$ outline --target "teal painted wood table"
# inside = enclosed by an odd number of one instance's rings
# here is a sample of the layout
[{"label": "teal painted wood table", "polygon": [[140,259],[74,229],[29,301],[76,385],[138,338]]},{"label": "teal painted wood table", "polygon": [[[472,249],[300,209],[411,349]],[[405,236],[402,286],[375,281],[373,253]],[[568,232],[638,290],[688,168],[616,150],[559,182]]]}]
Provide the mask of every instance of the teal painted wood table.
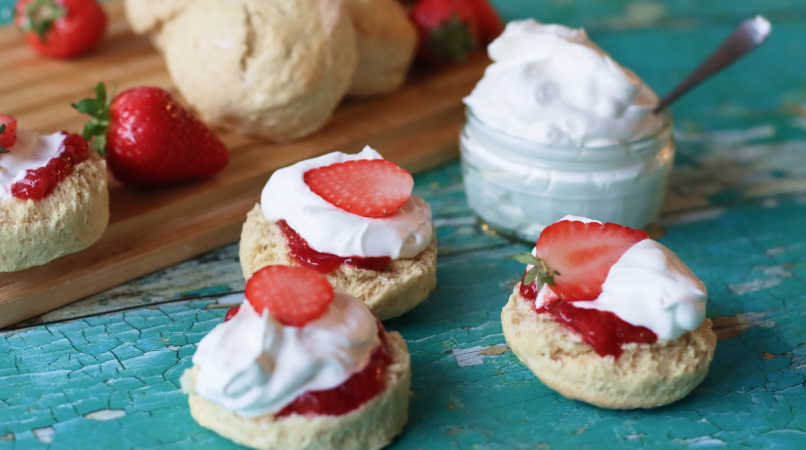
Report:
[{"label": "teal painted wood table", "polygon": [[[438,287],[427,302],[403,318],[385,323],[405,336],[413,361],[413,390],[409,426],[392,447],[402,449],[484,448],[806,448],[806,138],[806,4],[799,0],[723,2],[579,1],[556,0],[543,2],[500,0],[496,3],[508,18],[530,16],[587,28],[592,38],[658,90],[664,93],[719,42],[740,19],[760,11],[775,24],[769,44],[675,105],[678,154],[663,215],[661,241],[675,251],[705,282],[710,290],[709,316],[714,318],[720,339],[709,376],[688,398],[666,407],[648,411],[607,411],[565,399],[542,385],[506,347],[498,315],[522,268],[507,256],[527,250],[529,246],[485,233],[465,203],[459,164],[453,163],[416,177],[416,192],[432,204],[439,242]],[[170,448],[224,449],[236,446],[195,424],[177,382],[201,338],[223,319],[226,304],[240,301],[243,285],[234,244],[52,312],[0,334],[0,449]],[[0,19],[9,20],[8,0],[0,0]]]}]

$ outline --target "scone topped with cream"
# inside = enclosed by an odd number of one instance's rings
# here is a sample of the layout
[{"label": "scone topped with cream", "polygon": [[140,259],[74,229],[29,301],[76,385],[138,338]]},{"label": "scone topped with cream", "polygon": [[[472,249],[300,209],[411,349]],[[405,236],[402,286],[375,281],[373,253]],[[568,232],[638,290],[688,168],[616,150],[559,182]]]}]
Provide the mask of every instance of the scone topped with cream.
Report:
[{"label": "scone topped with cream", "polygon": [[82,250],[97,241],[106,229],[109,217],[109,205],[105,162],[95,153],[90,151],[87,143],[80,135],[64,132],[42,135],[35,132],[17,128],[17,119],[0,114],[0,272],[12,272],[43,264],[62,256]]},{"label": "scone topped with cream", "polygon": [[517,259],[529,265],[502,312],[502,324],[506,339],[514,353],[547,385],[565,396],[603,407],[620,409],[657,407],[683,398],[705,378],[717,343],[711,321],[705,318],[707,291],[704,285],[674,253],[642,231],[583,218],[568,216],[543,230],[531,255],[522,255]]},{"label": "scone topped with cream", "polygon": [[335,287],[364,301],[381,320],[401,315],[422,302],[436,285],[436,244],[429,205],[421,198],[412,194],[413,179],[409,173],[392,162],[384,160],[378,152],[368,147],[355,155],[335,152],[300,162],[275,172],[264,187],[260,203],[251,210],[241,233],[240,259],[245,278],[249,278],[257,269],[270,264],[283,264],[305,266],[325,274]]},{"label": "scone topped with cream", "polygon": [[246,284],[245,301],[201,341],[193,358],[194,366],[182,376],[183,390],[188,393],[191,413],[199,423],[240,444],[259,449],[299,449],[379,448],[388,444],[403,428],[407,420],[410,374],[409,354],[399,333],[385,331],[379,321],[362,302],[344,293],[336,292],[324,276],[311,269],[287,266],[267,266],[254,274]]}]

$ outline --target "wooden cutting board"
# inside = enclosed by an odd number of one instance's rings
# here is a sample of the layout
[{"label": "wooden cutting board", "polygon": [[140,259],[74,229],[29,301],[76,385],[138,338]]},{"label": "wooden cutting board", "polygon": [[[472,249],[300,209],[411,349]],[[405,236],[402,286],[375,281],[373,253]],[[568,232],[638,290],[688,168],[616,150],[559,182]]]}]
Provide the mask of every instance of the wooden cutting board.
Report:
[{"label": "wooden cutting board", "polygon": [[[430,73],[414,74],[402,89],[390,95],[364,100],[345,100],[325,129],[299,142],[276,145],[228,133],[219,133],[233,154],[229,166],[214,179],[165,190],[139,191],[111,183],[111,218],[109,227],[100,242],[85,251],[24,271],[0,275],[0,328],[42,313],[237,240],[245,214],[258,199],[261,188],[272,171],[297,161],[334,150],[353,152],[368,144],[412,172],[426,170],[456,157],[458,136],[463,120],[462,98],[481,77],[488,60],[482,55],[477,55],[467,64]],[[0,60],[0,112],[17,116],[21,127],[47,132],[63,129],[78,132],[86,119],[70,108],[70,103],[90,95],[95,82],[104,81],[120,90],[139,85],[158,85],[176,93],[162,60],[146,39],[134,35],[126,23],[121,1],[106,3],[110,21],[105,41],[90,54],[76,61],[61,61],[37,57],[12,26],[0,29],[0,47],[4,56]]]}]

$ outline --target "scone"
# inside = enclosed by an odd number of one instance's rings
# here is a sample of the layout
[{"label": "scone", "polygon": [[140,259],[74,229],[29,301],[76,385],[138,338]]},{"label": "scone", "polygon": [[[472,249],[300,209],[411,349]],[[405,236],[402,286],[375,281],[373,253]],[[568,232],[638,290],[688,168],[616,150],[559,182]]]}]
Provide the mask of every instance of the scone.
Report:
[{"label": "scone", "polygon": [[109,218],[109,201],[105,161],[89,149],[87,143],[81,136],[64,132],[45,135],[23,130],[16,131],[16,121],[6,121],[6,129],[0,136],[0,147],[8,152],[0,152],[0,272],[12,272],[44,264],[59,257],[85,249],[97,241],[106,229]]},{"label": "scone", "polygon": [[416,29],[409,18],[405,9],[398,0],[346,0],[356,31],[358,54],[358,64],[348,94],[354,96],[367,96],[391,92],[400,87],[404,82],[416,50],[418,41]]},{"label": "scone", "polygon": [[125,0],[124,5],[126,17],[134,32],[138,34],[143,34],[148,33],[155,37],[159,35],[165,23],[169,22],[186,8],[189,4],[196,0]]},{"label": "scone", "polygon": [[169,72],[181,94],[207,123],[274,141],[288,141],[309,135],[323,126],[350,86],[358,59],[354,29],[348,12],[340,0],[194,0],[163,25],[156,39],[163,52]]},{"label": "scone", "polygon": [[406,345],[398,333],[387,333],[369,309],[354,297],[333,290],[325,277],[310,269],[290,266],[269,266],[257,272],[246,284],[246,300],[200,342],[191,367],[181,378],[182,390],[188,394],[191,414],[198,423],[242,445],[260,449],[377,449],[389,444],[407,423],[410,385],[410,361]]},{"label": "scone", "polygon": [[507,343],[520,360],[545,384],[565,396],[605,408],[623,409],[659,407],[687,396],[706,376],[717,343],[711,321],[705,318],[706,287],[676,255],[641,231],[610,223],[605,224],[587,219],[569,216],[544,229],[531,255],[520,255],[519,260],[529,264],[523,279],[515,288],[502,312],[502,326]]},{"label": "scone", "polygon": [[251,210],[241,232],[240,260],[245,279],[265,265],[276,264],[298,265],[312,268],[324,274],[335,287],[360,299],[382,320],[402,315],[426,299],[436,285],[436,264],[437,246],[432,224],[430,206],[421,198],[411,194],[413,182],[412,176],[391,162],[383,160],[379,153],[367,146],[362,152],[352,155],[336,152],[300,162],[275,172],[264,187],[260,203]]}]

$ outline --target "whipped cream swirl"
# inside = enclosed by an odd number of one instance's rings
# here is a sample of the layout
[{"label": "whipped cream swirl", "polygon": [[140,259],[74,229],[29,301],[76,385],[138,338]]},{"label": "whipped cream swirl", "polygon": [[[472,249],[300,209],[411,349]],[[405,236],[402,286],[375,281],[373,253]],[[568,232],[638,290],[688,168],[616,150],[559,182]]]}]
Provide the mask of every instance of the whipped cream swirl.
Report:
[{"label": "whipped cream swirl", "polygon": [[370,257],[413,258],[429,246],[432,239],[431,209],[423,199],[413,195],[393,216],[382,218],[367,218],[342,210],[313,192],[303,180],[304,173],[311,169],[348,161],[370,159],[383,159],[379,153],[367,146],[360,153],[352,154],[333,152],[316,158],[305,160],[275,171],[263,189],[261,200],[262,211],[267,220],[272,221],[283,219],[316,251],[347,257],[351,256]]},{"label": "whipped cream swirl", "polygon": [[197,394],[244,417],[253,417],[276,413],[300,395],[308,391],[329,389],[339,386],[355,373],[364,369],[370,360],[372,353],[380,344],[376,319],[363,303],[350,296],[337,292],[327,312],[321,317],[301,327],[286,326],[278,322],[266,311],[261,315],[256,312],[248,301],[244,301],[239,311],[232,319],[217,326],[201,341],[192,361],[199,369],[196,386]]},{"label": "whipped cream swirl", "polygon": [[545,25],[533,20],[510,22],[503,33],[489,45],[488,52],[493,64],[488,67],[483,78],[465,101],[471,112],[488,126],[513,136],[549,145],[580,147],[595,147],[621,143],[650,135],[660,129],[661,119],[650,112],[658,101],[657,96],[631,71],[621,66],[588,38],[584,30],[555,25]]},{"label": "whipped cream swirl", "polygon": [[[708,296],[704,283],[668,248],[653,239],[644,239],[628,249],[610,269],[600,295],[594,301],[577,301],[572,304],[576,307],[612,312],[627,323],[648,328],[654,332],[660,340],[677,338],[688,331],[697,329],[705,318],[706,303]],[[551,293],[550,287],[545,284],[537,295],[536,306],[540,307]],[[593,221],[586,218],[567,216],[564,220]]]},{"label": "whipped cream swirl", "polygon": [[34,132],[17,129],[17,139],[14,145],[8,149],[9,153],[0,154],[0,199],[11,197],[11,187],[25,177],[28,170],[34,170],[46,166],[49,161],[60,154],[65,135],[59,132],[48,135],[41,135]]}]

